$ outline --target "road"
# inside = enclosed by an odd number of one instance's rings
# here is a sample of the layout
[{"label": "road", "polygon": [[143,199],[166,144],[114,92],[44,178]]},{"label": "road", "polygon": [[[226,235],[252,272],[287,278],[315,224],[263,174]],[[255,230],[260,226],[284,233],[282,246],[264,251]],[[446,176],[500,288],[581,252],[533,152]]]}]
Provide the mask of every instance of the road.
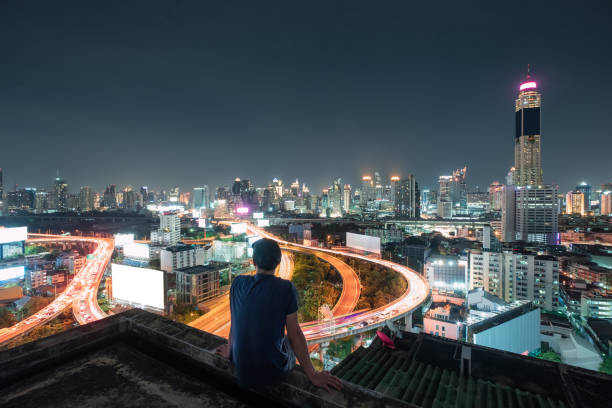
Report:
[{"label": "road", "polygon": [[75,236],[63,236],[40,234],[29,234],[28,243],[73,242],[94,242],[97,246],[93,253],[89,256],[83,269],[76,274],[63,293],[58,296],[52,303],[26,319],[3,331],[0,335],[0,344],[28,333],[36,327],[44,324],[55,318],[67,308],[72,307],[75,318],[79,324],[83,324],[104,318],[106,315],[100,308],[97,301],[97,293],[100,282],[113,253],[114,247],[113,239]]},{"label": "road", "polygon": [[[210,303],[211,308],[207,313],[190,323],[189,326],[227,338],[229,337],[231,318],[229,300],[229,292],[220,296],[214,303]],[[293,260],[291,254],[283,251],[282,256],[277,275],[284,279],[290,279],[293,272]]]},{"label": "road", "polygon": [[[402,275],[408,282],[406,291],[397,299],[379,308],[373,310],[351,314],[337,318],[330,322],[302,324],[302,328],[309,344],[314,344],[365,331],[384,325],[387,320],[396,320],[409,315],[417,308],[425,302],[429,296],[430,290],[429,285],[425,278],[410,268],[385,260],[370,256],[354,254],[336,250],[317,248],[316,252],[322,252],[332,255],[340,255],[354,258],[378,264],[394,270]],[[260,228],[247,224],[248,231],[263,237],[276,240],[280,245],[310,251],[314,248],[282,240]]]}]

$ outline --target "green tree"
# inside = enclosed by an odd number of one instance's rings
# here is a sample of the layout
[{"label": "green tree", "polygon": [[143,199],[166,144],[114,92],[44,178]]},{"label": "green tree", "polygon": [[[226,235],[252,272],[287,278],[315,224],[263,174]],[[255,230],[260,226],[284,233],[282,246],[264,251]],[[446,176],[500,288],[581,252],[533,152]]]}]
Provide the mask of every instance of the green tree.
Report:
[{"label": "green tree", "polygon": [[557,353],[551,350],[549,350],[542,353],[538,356],[538,358],[550,361],[557,362],[561,362],[561,356]]},{"label": "green tree", "polygon": [[16,321],[15,317],[10,311],[5,308],[0,308],[0,328],[5,328],[10,327],[16,323]]},{"label": "green tree", "polygon": [[605,356],[603,359],[602,363],[600,364],[599,371],[608,374],[612,375],[612,357],[610,356]]}]

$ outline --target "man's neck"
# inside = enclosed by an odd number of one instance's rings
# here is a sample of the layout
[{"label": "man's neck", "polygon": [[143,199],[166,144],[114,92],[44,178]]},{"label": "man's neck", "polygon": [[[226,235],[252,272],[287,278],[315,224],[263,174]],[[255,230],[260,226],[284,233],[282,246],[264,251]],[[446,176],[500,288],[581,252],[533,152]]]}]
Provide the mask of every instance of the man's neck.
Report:
[{"label": "man's neck", "polygon": [[273,270],[266,270],[258,268],[257,267],[256,272],[257,274],[262,275],[274,275],[275,273],[275,271]]}]

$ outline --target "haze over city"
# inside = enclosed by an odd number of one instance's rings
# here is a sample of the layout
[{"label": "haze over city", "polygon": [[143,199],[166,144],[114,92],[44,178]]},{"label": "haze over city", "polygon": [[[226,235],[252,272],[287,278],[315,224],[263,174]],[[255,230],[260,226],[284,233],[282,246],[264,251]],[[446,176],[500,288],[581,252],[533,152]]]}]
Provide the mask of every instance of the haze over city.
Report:
[{"label": "haze over city", "polygon": [[425,187],[435,184],[438,176],[467,165],[470,185],[484,187],[494,180],[502,180],[512,163],[513,100],[528,63],[543,92],[543,162],[545,180],[566,190],[584,179],[596,186],[609,177],[608,150],[596,147],[609,141],[612,81],[610,2],[590,2],[588,8],[574,9],[571,2],[521,2],[504,5],[455,3],[444,6],[391,2],[373,7],[367,2],[290,4],[278,1],[264,9],[250,2],[106,2],[93,5],[67,1],[60,5],[43,2],[3,2],[0,11],[0,49],[5,51],[0,73],[3,91],[0,100],[0,132],[12,147],[0,151],[6,185],[48,186],[58,170],[73,185],[90,185],[100,191],[106,184],[190,187],[195,184],[226,185],[235,177],[249,178],[262,185],[276,177],[286,180],[298,178],[315,190],[326,187],[333,176],[354,184],[362,174],[378,170],[383,176],[413,173]]}]

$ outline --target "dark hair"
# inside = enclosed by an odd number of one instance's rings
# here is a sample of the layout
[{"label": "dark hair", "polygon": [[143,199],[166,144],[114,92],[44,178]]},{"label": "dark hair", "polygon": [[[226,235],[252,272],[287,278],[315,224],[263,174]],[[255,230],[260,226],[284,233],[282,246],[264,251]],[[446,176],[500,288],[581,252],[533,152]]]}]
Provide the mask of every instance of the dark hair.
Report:
[{"label": "dark hair", "polygon": [[258,267],[265,270],[274,270],[281,261],[281,251],[277,242],[273,240],[264,238],[257,241],[252,245],[253,249],[253,262]]}]

